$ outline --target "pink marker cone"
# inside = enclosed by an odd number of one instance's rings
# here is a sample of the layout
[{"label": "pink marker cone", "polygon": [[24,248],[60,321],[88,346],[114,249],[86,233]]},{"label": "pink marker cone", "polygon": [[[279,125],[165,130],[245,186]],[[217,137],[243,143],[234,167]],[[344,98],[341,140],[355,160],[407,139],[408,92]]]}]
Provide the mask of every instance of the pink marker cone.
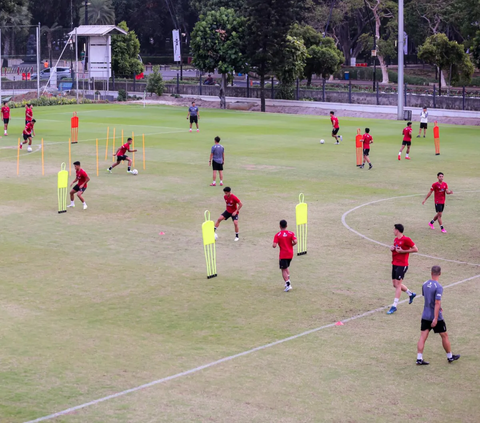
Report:
[{"label": "pink marker cone", "polygon": [[165,232],[160,232],[159,235],[165,235]]},{"label": "pink marker cone", "polygon": [[335,326],[342,326],[345,324],[343,322],[339,321],[335,323]]}]

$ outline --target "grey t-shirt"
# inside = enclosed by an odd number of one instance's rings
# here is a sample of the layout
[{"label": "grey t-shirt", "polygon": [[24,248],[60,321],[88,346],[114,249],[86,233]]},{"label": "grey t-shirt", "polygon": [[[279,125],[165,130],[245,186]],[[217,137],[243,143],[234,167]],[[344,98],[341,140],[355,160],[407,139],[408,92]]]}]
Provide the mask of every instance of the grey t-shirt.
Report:
[{"label": "grey t-shirt", "polygon": [[[422,293],[424,297],[424,310],[422,315],[422,319],[429,321],[434,321],[435,300],[442,300],[443,288],[438,282],[432,280],[428,280],[423,284],[422,289]],[[441,308],[439,312],[438,320],[444,320]]]},{"label": "grey t-shirt", "polygon": [[224,147],[220,144],[216,144],[212,146],[211,152],[213,155],[213,161],[217,162],[215,163],[223,164],[223,159]]},{"label": "grey t-shirt", "polygon": [[197,116],[198,112],[198,107],[196,106],[190,106],[189,109],[190,116]]}]

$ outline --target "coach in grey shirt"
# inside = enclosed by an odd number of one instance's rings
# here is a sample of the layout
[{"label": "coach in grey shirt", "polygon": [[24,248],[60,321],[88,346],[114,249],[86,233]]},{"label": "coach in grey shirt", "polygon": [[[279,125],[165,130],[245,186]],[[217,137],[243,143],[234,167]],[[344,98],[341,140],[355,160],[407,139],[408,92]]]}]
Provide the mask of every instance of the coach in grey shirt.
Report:
[{"label": "coach in grey shirt", "polygon": [[441,274],[441,270],[440,266],[433,266],[431,270],[431,279],[425,282],[422,287],[422,294],[424,297],[424,309],[421,322],[421,335],[417,345],[417,365],[427,365],[430,363],[423,360],[423,350],[430,331],[433,329],[434,333],[440,334],[447,357],[449,363],[459,359],[461,355],[453,355],[451,351],[451,347],[446,328],[446,324],[443,318],[441,303],[444,288],[440,285],[439,280]]},{"label": "coach in grey shirt", "polygon": [[220,137],[216,136],[214,140],[215,140],[215,144],[212,146],[211,151],[209,165],[212,164],[213,174],[213,183],[209,186],[216,186],[216,179],[217,171],[219,171],[220,181],[220,186],[224,185],[223,184],[223,165],[225,160],[224,157],[224,147],[220,143]]},{"label": "coach in grey shirt", "polygon": [[187,121],[190,117],[190,127],[189,131],[192,132],[192,124],[194,123],[196,124],[197,132],[199,132],[199,126],[198,121],[200,117],[199,114],[199,110],[195,103],[195,101],[193,101],[191,106],[189,107],[187,117]]}]

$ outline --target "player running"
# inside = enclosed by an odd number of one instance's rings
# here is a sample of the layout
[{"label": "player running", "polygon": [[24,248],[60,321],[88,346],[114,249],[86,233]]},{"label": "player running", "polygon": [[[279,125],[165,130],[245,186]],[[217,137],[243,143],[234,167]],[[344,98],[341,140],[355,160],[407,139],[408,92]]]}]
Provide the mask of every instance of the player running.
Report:
[{"label": "player running", "polygon": [[3,106],[1,109],[2,120],[4,124],[4,135],[7,136],[8,136],[8,127],[10,116],[10,109],[7,101],[4,101]]},{"label": "player running", "polygon": [[339,138],[341,142],[342,140],[343,142],[343,138],[341,135],[337,135],[339,131],[339,122],[338,118],[334,116],[334,111],[331,111],[330,113],[330,117],[332,125],[332,137],[336,139],[336,143],[334,144],[338,145],[339,143]]},{"label": "player running", "polygon": [[78,198],[82,201],[84,210],[88,208],[88,207],[82,195],[85,191],[87,189],[87,185],[90,180],[88,174],[79,166],[81,165],[79,161],[73,163],[75,168],[76,174],[76,179],[70,184],[70,188],[74,183],[75,185],[70,192],[71,203],[66,207],[75,207],[74,198],[74,194],[77,193]]},{"label": "player running", "polygon": [[403,284],[403,280],[408,268],[408,264],[409,254],[412,253],[418,252],[418,249],[413,241],[409,238],[403,235],[404,227],[402,224],[394,224],[394,233],[395,237],[394,242],[390,249],[392,252],[392,282],[396,291],[394,301],[387,314],[392,314],[397,311],[397,307],[402,291],[406,292],[410,296],[409,304],[411,304],[416,295],[415,293],[411,291]]},{"label": "player running", "polygon": [[193,101],[191,106],[189,107],[187,117],[187,121],[190,117],[190,127],[189,132],[192,132],[192,124],[194,123],[196,124],[197,132],[199,132],[199,126],[198,121],[200,117],[199,116],[199,110],[197,106],[195,105],[195,101]]},{"label": "player running", "polygon": [[443,182],[444,175],[441,171],[437,174],[438,182],[433,183],[425,199],[421,202],[423,206],[427,200],[431,195],[434,191],[434,198],[435,208],[436,214],[432,220],[429,224],[430,228],[435,230],[434,223],[437,219],[443,234],[447,232],[443,225],[442,218],[446,200],[446,194],[453,194],[453,191],[449,190],[446,182]]},{"label": "player running", "polygon": [[220,181],[220,186],[223,186],[223,167],[225,159],[224,158],[224,147],[220,143],[220,137],[216,136],[214,140],[215,144],[212,147],[209,161],[209,165],[212,165],[213,173],[213,182],[209,186],[216,186],[216,181],[217,171],[219,171]]},{"label": "player running", "polygon": [[220,216],[216,222],[214,226],[215,234],[215,239],[219,238],[216,232],[222,220],[227,220],[231,217],[234,224],[235,230],[235,241],[239,241],[239,228],[238,224],[239,212],[243,205],[240,200],[236,196],[231,193],[231,188],[226,186],[223,190],[225,194],[224,199],[226,203],[226,209]]},{"label": "player running", "polygon": [[422,294],[424,298],[424,310],[422,314],[421,327],[421,335],[417,345],[417,365],[427,365],[430,363],[423,360],[423,354],[425,343],[429,335],[430,330],[432,330],[440,335],[442,340],[442,344],[447,356],[448,363],[458,360],[461,356],[452,354],[451,350],[451,346],[447,332],[446,324],[443,318],[441,303],[443,288],[439,283],[439,279],[441,274],[441,270],[440,266],[433,266],[431,270],[431,279],[425,282],[422,287]]},{"label": "player running", "polygon": [[294,232],[287,230],[287,220],[280,220],[280,231],[274,237],[272,247],[275,248],[279,245],[279,264],[285,284],[284,292],[289,292],[292,288],[290,278],[289,267],[294,254],[293,246],[297,244],[297,239]]},{"label": "player running", "polygon": [[28,144],[27,151],[30,152],[32,151],[31,144],[32,146],[32,133],[34,130],[34,125],[36,121],[34,118],[33,120],[26,124],[25,128],[23,131],[23,142],[20,143],[19,148],[22,149],[24,143],[25,145],[28,141]]},{"label": "player running", "polygon": [[[26,125],[32,121],[33,121],[33,112],[32,105],[29,103],[25,105],[25,125]],[[35,132],[33,129],[33,137],[35,136]]]},{"label": "player running", "polygon": [[365,128],[365,133],[362,138],[363,148],[363,165],[359,166],[362,170],[364,168],[365,162],[369,162],[369,171],[373,166],[369,158],[370,150],[370,146],[373,142],[373,138],[370,134],[370,130],[369,128]]},{"label": "player running", "polygon": [[117,162],[113,165],[108,168],[107,171],[112,174],[112,169],[120,164],[122,161],[127,160],[128,162],[128,166],[127,173],[132,173],[131,168],[132,164],[132,160],[126,154],[126,152],[130,152],[132,153],[137,151],[137,149],[131,150],[130,149],[130,145],[131,147],[133,141],[132,138],[128,138],[126,143],[119,147],[116,152],[116,153],[112,155],[117,158]]},{"label": "player running", "polygon": [[410,160],[409,154],[411,146],[412,134],[412,122],[408,122],[406,127],[404,128],[403,133],[403,141],[398,156],[398,160],[401,160],[401,155],[403,150],[407,145],[407,150],[406,152],[405,159]]}]

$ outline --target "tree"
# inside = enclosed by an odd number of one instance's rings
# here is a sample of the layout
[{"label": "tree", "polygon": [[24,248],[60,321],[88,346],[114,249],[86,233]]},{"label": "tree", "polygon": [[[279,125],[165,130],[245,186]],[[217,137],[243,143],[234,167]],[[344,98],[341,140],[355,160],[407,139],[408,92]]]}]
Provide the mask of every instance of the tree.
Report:
[{"label": "tree", "polygon": [[112,68],[116,75],[128,76],[130,77],[135,74],[140,74],[143,70],[143,65],[138,58],[140,50],[140,44],[134,31],[130,31],[125,21],[118,23],[118,27],[126,31],[128,35],[112,35]]},{"label": "tree", "polygon": [[294,0],[246,0],[245,9],[245,14],[247,19],[246,34],[247,53],[248,65],[260,76],[261,104],[261,111],[265,113],[265,77],[270,73],[281,68],[282,62],[285,58],[283,52],[287,44],[287,36],[289,31],[299,14],[299,4]]},{"label": "tree", "polygon": [[307,85],[310,87],[313,73],[326,79],[332,74],[338,71],[345,59],[341,51],[337,48],[333,39],[329,37],[324,37],[312,27],[308,25],[301,26],[297,24],[292,27],[291,34],[302,39],[307,49],[307,59],[303,74],[307,79]]},{"label": "tree", "polygon": [[41,32],[42,34],[46,34],[47,38],[47,44],[49,61],[50,67],[54,66],[53,61],[53,44],[52,46],[53,40],[53,34],[60,29],[61,29],[61,26],[56,23],[49,27],[45,25],[41,27]]},{"label": "tree", "polygon": [[205,15],[209,12],[218,10],[223,7],[227,9],[232,9],[238,12],[242,10],[245,4],[245,0],[238,0],[234,1],[228,0],[191,0],[191,5],[193,9],[197,11],[200,16]]},{"label": "tree", "polygon": [[[470,60],[469,56],[465,53],[463,45],[459,44],[455,41],[449,41],[445,34],[440,33],[429,37],[419,49],[418,57],[427,63],[438,66],[439,70],[450,70],[450,80],[456,83],[464,83],[470,81],[474,71],[474,67]],[[441,96],[441,80],[440,78],[439,89],[439,93]]]},{"label": "tree", "polygon": [[295,81],[302,76],[305,68],[307,57],[308,57],[307,50],[302,39],[288,35],[284,51],[284,56],[285,58],[281,65],[276,71],[276,75],[280,83],[279,90],[277,90],[279,98],[288,99],[293,99],[293,86]]},{"label": "tree", "polygon": [[477,31],[473,40],[471,51],[472,51],[472,55],[474,60],[474,63],[477,68],[480,68],[480,31]]},{"label": "tree", "polygon": [[[31,15],[28,9],[28,6],[25,0],[20,0],[4,1],[0,0],[0,5],[4,5],[5,9],[0,8],[0,26],[8,26],[12,27],[2,31],[2,39],[3,47],[1,48],[2,56],[7,57],[16,53],[15,45],[18,44],[18,35],[28,35],[28,30],[23,25],[30,20]],[[0,66],[4,65],[0,61]]]},{"label": "tree", "polygon": [[234,10],[230,9],[226,9],[222,7],[217,11],[210,11],[197,22],[192,33],[191,46],[193,57],[193,62],[197,68],[204,72],[213,72],[216,68],[222,76],[222,82],[220,91],[221,107],[226,109],[225,92],[227,81],[227,75],[235,71],[243,71],[245,68],[245,59],[243,42],[245,26],[245,19],[238,16]]},{"label": "tree", "polygon": [[147,81],[146,91],[150,93],[154,93],[160,96],[162,95],[165,89],[165,85],[161,74],[159,71],[159,66],[154,66],[153,69],[153,73],[148,76]]},{"label": "tree", "polygon": [[[115,12],[114,8],[112,4],[112,0],[89,0],[88,11],[88,21],[89,25],[110,25],[115,24]],[[80,24],[85,24],[85,6],[81,5],[79,12],[80,20]]]}]

